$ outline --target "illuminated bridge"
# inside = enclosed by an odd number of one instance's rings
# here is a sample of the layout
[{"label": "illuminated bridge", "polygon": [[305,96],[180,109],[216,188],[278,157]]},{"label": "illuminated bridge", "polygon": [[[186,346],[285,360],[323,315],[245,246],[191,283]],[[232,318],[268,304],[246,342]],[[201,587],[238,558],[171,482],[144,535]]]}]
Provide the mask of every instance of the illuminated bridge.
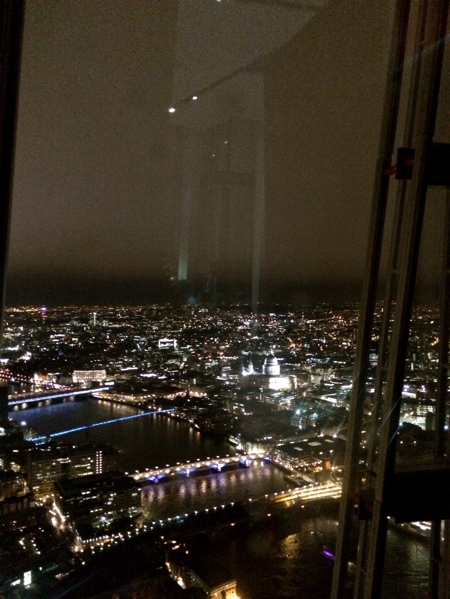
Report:
[{"label": "illuminated bridge", "polygon": [[[80,540],[82,549],[90,547],[93,552],[97,549],[102,550],[124,542],[138,535],[154,531],[159,535],[164,531],[174,531],[177,527],[190,524],[197,531],[206,530],[208,526],[213,526],[218,523],[223,527],[228,526],[233,527],[241,519],[251,519],[252,506],[258,506],[256,512],[259,516],[268,517],[273,515],[271,507],[282,502],[298,499],[303,503],[328,498],[339,498],[341,493],[341,486],[331,483],[324,484],[312,483],[302,488],[256,497],[249,497],[244,507],[246,515],[239,511],[239,503],[233,502],[187,511],[181,510],[179,514],[173,514],[172,516],[156,520],[147,517],[141,526],[125,534],[121,533],[103,534]],[[209,514],[212,519],[207,522],[203,518]],[[259,456],[255,456],[255,459],[264,459]],[[268,507],[272,512],[267,513]]]},{"label": "illuminated bridge", "polygon": [[47,436],[37,437],[30,439],[36,443],[44,443],[49,439],[76,432],[114,423],[116,422],[139,418],[155,414],[167,413],[173,411],[174,407],[169,409],[161,410],[162,409],[148,411],[139,413],[99,422],[85,425],[74,428],[56,432],[52,433]]},{"label": "illuminated bridge", "polygon": [[8,406],[15,410],[29,408],[30,404],[34,407],[42,407],[47,405],[51,405],[54,400],[63,401],[67,398],[93,394],[94,393],[108,389],[108,387],[97,387],[99,388],[79,389],[75,389],[62,391],[58,391],[50,393],[45,393],[38,394],[34,393],[15,395],[10,395],[8,401]]},{"label": "illuminated bridge", "polygon": [[337,499],[341,497],[342,489],[341,485],[334,483],[328,483],[322,484],[316,483],[312,483],[300,488],[290,489],[284,492],[275,493],[269,496],[275,503],[286,502],[293,500],[299,499],[305,502],[327,498]]},{"label": "illuminated bridge", "polygon": [[[232,465],[250,466],[253,461],[258,460],[271,460],[265,455],[253,453],[230,456],[209,458],[192,462],[180,463],[174,466],[158,467],[151,469],[147,469],[143,472],[136,471],[133,476],[136,481],[142,483],[146,481],[151,483],[166,482],[169,477],[179,475],[188,477],[192,474],[209,473],[221,472],[226,467]],[[256,498],[252,500],[265,499],[271,502],[280,503],[298,500],[305,502],[328,498],[339,499],[342,491],[340,484],[330,482],[324,484],[312,483],[305,486],[265,495],[264,497]]]},{"label": "illuminated bridge", "polygon": [[213,458],[208,457],[204,460],[188,461],[184,464],[178,463],[174,466],[148,468],[144,471],[137,471],[132,475],[136,481],[143,482],[148,481],[153,483],[157,483],[162,479],[174,475],[183,475],[188,477],[192,474],[204,470],[211,469],[217,472],[221,472],[224,467],[231,465],[236,465],[249,466],[255,459],[266,459],[264,455],[256,454],[245,454],[221,457],[217,456]]}]

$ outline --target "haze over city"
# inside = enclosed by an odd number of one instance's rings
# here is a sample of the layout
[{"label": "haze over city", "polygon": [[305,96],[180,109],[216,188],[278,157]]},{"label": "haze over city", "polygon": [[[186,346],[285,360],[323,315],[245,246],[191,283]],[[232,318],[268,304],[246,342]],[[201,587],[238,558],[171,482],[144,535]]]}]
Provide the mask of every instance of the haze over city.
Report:
[{"label": "haze over city", "polygon": [[[182,211],[184,183],[179,134],[181,128],[215,129],[215,139],[203,143],[207,147],[227,140],[218,123],[245,120],[264,123],[265,208],[260,225],[262,295],[271,300],[303,302],[359,298],[385,78],[391,8],[382,0],[366,3],[319,2],[310,5],[268,4],[256,2],[127,2],[103,0],[96,2],[29,2],[26,14],[21,80],[8,286],[8,303],[135,302],[174,299],[172,278],[177,276],[183,221],[190,217],[191,238],[206,228],[214,236],[208,219],[218,201],[211,189],[202,191],[201,207],[193,206],[187,218]],[[247,277],[247,256],[253,245],[253,190],[240,181],[244,196],[230,200],[227,208],[239,254],[227,266],[229,279]],[[248,165],[254,131],[246,140],[230,140],[238,150],[232,160],[231,171],[254,173],[255,165]],[[193,277],[196,259],[191,250],[188,278]],[[247,212],[239,213],[235,203],[249,202]],[[196,265],[199,272],[211,271],[211,265]],[[186,101],[198,93],[195,105]],[[172,105],[178,108],[174,115],[167,111]]]}]

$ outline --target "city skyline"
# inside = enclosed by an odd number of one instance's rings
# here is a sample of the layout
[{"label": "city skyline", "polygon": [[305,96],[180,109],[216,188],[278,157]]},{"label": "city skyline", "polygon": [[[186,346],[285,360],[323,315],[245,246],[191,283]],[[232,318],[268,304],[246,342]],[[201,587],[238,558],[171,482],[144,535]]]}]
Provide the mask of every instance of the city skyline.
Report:
[{"label": "city skyline", "polygon": [[[2,557],[0,591],[8,596],[90,597],[138,589],[159,597],[182,597],[191,585],[205,598],[292,597],[344,599],[352,591],[355,597],[408,597],[419,588],[435,597],[449,593],[449,518],[448,415],[450,242],[449,177],[450,93],[447,0],[414,3],[404,0],[240,0],[90,1],[40,0],[27,7],[11,224],[4,217],[4,249],[11,229],[7,298],[3,305],[0,413],[0,498]],[[15,128],[14,100],[20,15],[25,3],[8,0],[0,12],[5,32],[3,125],[7,134]],[[4,135],[5,165],[15,141]],[[11,203],[7,176],[3,185],[6,209]],[[430,540],[420,553],[421,536]]]},{"label": "city skyline", "polygon": [[[102,592],[121,583],[100,568],[100,578],[92,581],[89,568],[101,555],[110,566],[119,548],[131,555],[138,539],[153,550],[151,563],[159,563],[174,539],[199,525],[205,538],[205,526],[230,525],[220,532],[217,554],[230,567],[239,597],[261,596],[260,588],[268,588],[270,597],[284,596],[277,585],[281,574],[295,597],[329,597],[331,569],[342,468],[358,313],[356,306],[313,306],[296,311],[260,314],[257,319],[245,306],[228,309],[180,306],[112,307],[95,310],[73,306],[45,310],[34,307],[6,309],[2,375],[13,383],[7,404],[17,425],[9,430],[13,449],[20,431],[27,435],[26,451],[8,453],[17,470],[5,476],[3,490],[9,501],[28,509],[29,488],[37,501],[53,497],[53,526],[14,530],[14,534],[29,540],[3,570],[2,589],[12,584],[52,598],[77,583],[76,596],[93,597],[95,583]],[[401,449],[404,460],[423,455],[429,447],[435,413],[436,385],[428,378],[439,351],[435,341],[438,328],[437,308],[421,306],[413,312],[408,367],[403,390]],[[422,547],[420,560],[414,566],[393,551],[393,574],[385,577],[386,596],[405,597],[418,579],[427,577],[426,544],[410,535],[407,551]],[[165,577],[165,571],[144,568],[146,588]],[[121,559],[113,569],[133,585],[137,569],[124,567]],[[247,542],[254,538],[255,515],[259,533],[278,539],[265,544]],[[62,516],[69,520],[78,533],[61,538]],[[48,551],[57,544],[84,558],[69,566],[70,553]],[[122,512],[118,512],[113,481],[120,482]],[[38,545],[37,566],[30,566],[29,548]],[[286,571],[277,560],[279,548],[291,567]],[[412,527],[407,530],[428,536],[430,527]],[[232,543],[236,560],[226,561],[228,543]],[[300,550],[285,557],[294,537]],[[157,596],[173,598],[177,594],[171,590]],[[202,550],[199,557],[203,563],[210,553]],[[244,524],[251,516],[253,524],[248,530]],[[268,554],[275,568],[266,568]],[[250,559],[252,568],[239,568]],[[316,532],[311,543],[310,524]],[[383,314],[378,310],[376,329]],[[94,501],[97,509],[85,511]],[[45,562],[49,570],[37,570]],[[68,576],[59,581],[61,570]],[[29,442],[36,444],[30,454]]]}]

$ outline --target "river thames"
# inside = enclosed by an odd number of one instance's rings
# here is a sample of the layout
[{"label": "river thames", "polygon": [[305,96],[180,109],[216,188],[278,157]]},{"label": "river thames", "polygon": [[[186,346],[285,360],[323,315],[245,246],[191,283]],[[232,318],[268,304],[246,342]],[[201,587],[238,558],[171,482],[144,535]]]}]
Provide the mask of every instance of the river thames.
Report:
[{"label": "river thames", "polygon": [[[130,472],[156,466],[174,465],[178,462],[194,461],[234,453],[234,448],[222,439],[202,435],[188,424],[165,416],[156,414],[112,423],[66,434],[58,437],[58,441],[72,443],[103,442],[110,443],[121,452],[118,457],[118,468]],[[85,426],[118,419],[140,413],[135,407],[88,398],[88,399],[56,404],[42,408],[33,408],[9,414],[17,421],[24,421],[41,435],[48,435]]]},{"label": "river thames", "polygon": [[[238,594],[241,599],[328,599],[331,587],[332,563],[321,556],[323,546],[334,547],[338,523],[336,511],[319,509],[308,509],[306,515],[294,510],[283,526],[268,526],[261,530],[248,530],[222,544],[220,558],[238,582]],[[147,468],[158,467],[235,453],[234,448],[221,439],[204,436],[187,424],[162,415],[151,415],[106,424],[60,436],[59,440],[71,443],[110,442],[120,451],[118,467],[130,473]],[[205,476],[186,478],[147,487],[143,490],[143,504],[152,517],[156,519],[232,501],[240,501],[285,489],[290,486],[283,472],[267,463],[258,462],[247,469],[238,469]],[[383,599],[425,599],[427,595],[428,563],[426,543],[397,530],[389,532],[386,572],[384,578]],[[10,413],[18,422],[24,421],[39,433],[45,435],[137,414],[133,407],[88,399]]]}]

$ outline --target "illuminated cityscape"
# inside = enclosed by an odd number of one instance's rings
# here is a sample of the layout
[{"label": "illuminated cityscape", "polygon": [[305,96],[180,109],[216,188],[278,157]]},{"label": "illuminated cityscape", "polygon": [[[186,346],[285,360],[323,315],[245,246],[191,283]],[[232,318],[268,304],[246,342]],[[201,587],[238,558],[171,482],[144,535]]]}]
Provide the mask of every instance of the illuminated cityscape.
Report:
[{"label": "illuminated cityscape", "polygon": [[[133,551],[140,538],[153,545],[152,573],[147,589],[165,576],[160,569],[166,559],[169,573],[183,585],[194,583],[212,598],[218,584],[225,585],[227,598],[238,594],[243,581],[233,572],[229,588],[220,564],[213,583],[201,582],[206,570],[198,560],[185,561],[192,532],[220,528],[225,539],[255,526],[260,527],[324,501],[336,511],[340,494],[357,323],[357,305],[304,307],[300,312],[279,307],[253,314],[248,308],[236,305],[229,308],[154,306],[145,307],[106,307],[16,308],[6,310],[1,375],[12,384],[8,399],[13,420],[3,421],[1,444],[2,478],[2,537],[9,542],[10,559],[3,557],[2,593],[19,587],[30,594],[68,592],[63,581],[83,580],[100,550],[105,556],[130,543]],[[432,445],[436,385],[432,373],[437,357],[435,306],[422,306],[415,311],[405,385],[399,460],[428,454]],[[109,443],[96,439],[96,433],[129,422],[155,420],[189,428],[195,435],[219,441],[223,454],[169,464],[158,463],[146,441],[149,462],[136,461],[126,446],[115,447],[115,434],[106,433]],[[174,502],[173,494],[220,476],[231,477],[227,483],[247,472],[246,501],[229,487],[221,504],[214,487],[190,489],[188,503]],[[92,402],[115,417],[68,427],[75,405],[94,411]],[[58,430],[33,430],[33,423],[58,409]],[[269,468],[279,470],[282,482],[271,488]],[[371,368],[376,369],[378,338],[374,335]],[[259,487],[251,478],[252,468],[258,469]],[[69,435],[90,435],[76,444]],[[154,597],[175,596],[160,589]],[[35,419],[29,427],[27,413]]]},{"label": "illuminated cityscape", "polygon": [[93,0],[89,2],[0,0],[0,529],[0,599],[450,599],[450,483],[449,384],[450,362],[450,105],[449,0],[163,0]]}]

